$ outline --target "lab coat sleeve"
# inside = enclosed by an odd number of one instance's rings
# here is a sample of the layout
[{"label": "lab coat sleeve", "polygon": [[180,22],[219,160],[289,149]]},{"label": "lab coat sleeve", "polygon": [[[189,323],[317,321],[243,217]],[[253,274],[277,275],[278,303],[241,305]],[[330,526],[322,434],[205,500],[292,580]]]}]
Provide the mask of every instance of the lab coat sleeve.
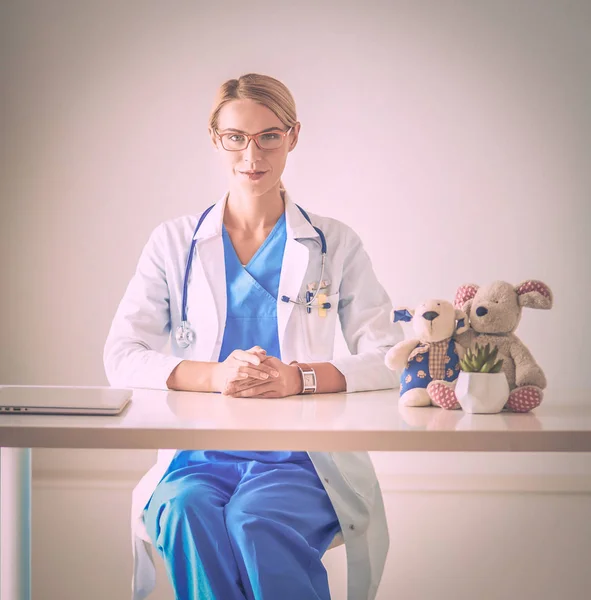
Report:
[{"label": "lab coat sleeve", "polygon": [[169,288],[166,277],[164,244],[165,238],[164,223],[153,231],[142,252],[135,272],[116,311],[104,348],[104,366],[109,383],[115,387],[168,389],[166,383],[170,374],[183,359],[162,352],[169,340],[170,328]]},{"label": "lab coat sleeve", "polygon": [[348,227],[346,233],[347,237],[345,245],[347,249],[339,293],[338,313],[344,337],[351,355],[329,361],[346,377],[346,392],[393,388],[399,383],[397,374],[387,368],[384,361],[385,355],[389,349],[404,338],[403,331],[399,323],[390,323],[391,302],[385,290],[379,282],[375,274],[369,257],[358,235]]}]

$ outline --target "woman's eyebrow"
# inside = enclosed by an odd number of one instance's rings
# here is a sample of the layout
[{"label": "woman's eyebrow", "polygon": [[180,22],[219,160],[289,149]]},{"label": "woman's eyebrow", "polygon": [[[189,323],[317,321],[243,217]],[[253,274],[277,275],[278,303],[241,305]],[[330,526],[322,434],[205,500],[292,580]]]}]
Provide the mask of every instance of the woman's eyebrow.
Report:
[{"label": "woman's eyebrow", "polygon": [[[271,127],[256,133],[264,133],[276,130],[281,130],[281,128],[277,126],[273,127]],[[248,134],[248,132],[241,130],[233,128],[228,128],[222,131],[231,132],[229,131],[234,132]],[[256,134],[251,134],[254,135]]]}]

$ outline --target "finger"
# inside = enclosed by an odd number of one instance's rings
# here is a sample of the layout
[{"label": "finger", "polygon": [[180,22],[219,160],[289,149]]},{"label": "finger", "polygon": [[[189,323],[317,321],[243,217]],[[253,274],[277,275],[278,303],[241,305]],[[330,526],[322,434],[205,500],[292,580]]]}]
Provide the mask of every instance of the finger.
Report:
[{"label": "finger", "polygon": [[[274,367],[270,364],[265,364],[264,359],[258,365],[254,365],[251,363],[245,361],[237,360],[237,364],[236,373],[245,372],[250,375],[251,372],[257,371],[263,373],[265,373],[269,376],[266,378],[261,376],[261,379],[275,378],[279,377],[279,371]],[[232,376],[231,380],[232,379],[243,379],[242,377],[238,377]]]},{"label": "finger", "polygon": [[270,381],[266,382],[262,382],[259,380],[249,379],[242,382],[236,382],[229,384],[228,388],[230,395],[236,395],[241,394],[249,390],[256,388],[259,392],[268,390],[272,382]]},{"label": "finger", "polygon": [[247,378],[245,379],[226,380],[224,388],[224,393],[228,394],[252,387],[257,385],[261,385],[262,381],[259,379],[252,378],[247,376]]},{"label": "finger", "polygon": [[236,393],[252,387],[259,386],[262,384],[261,380],[252,378],[249,378],[245,380],[228,381],[225,388],[227,391],[227,393]]},{"label": "finger", "polygon": [[256,385],[240,391],[237,391],[230,395],[237,397],[259,397],[263,394],[273,391],[273,382],[269,382],[257,385]]},{"label": "finger", "polygon": [[264,362],[270,358],[271,357],[264,352],[259,352],[261,353],[254,353],[254,355],[258,357],[261,363]]},{"label": "finger", "polygon": [[272,377],[270,371],[274,369],[269,369],[269,367],[262,364],[257,367],[251,366],[243,366],[238,369],[235,376],[228,379],[231,381],[241,381],[250,378],[260,381],[260,380],[265,381]]},{"label": "finger", "polygon": [[258,366],[261,362],[261,358],[257,354],[242,350],[236,350],[231,354],[234,358],[240,361],[249,363]]},{"label": "finger", "polygon": [[255,346],[246,351],[248,352],[251,352],[265,354],[266,356],[266,350],[265,350],[259,346]]},{"label": "finger", "polygon": [[248,373],[244,372],[237,371],[227,379],[228,382],[245,380],[249,377]]},{"label": "finger", "polygon": [[[271,378],[278,378],[280,374],[278,370],[271,364],[266,364],[265,362],[261,362],[261,364],[255,367],[247,367],[249,368],[253,368],[262,372],[266,373]],[[243,371],[242,367],[240,370]]]},{"label": "finger", "polygon": [[[240,367],[235,376],[228,378],[228,381],[232,381],[241,386],[248,386],[252,385],[252,382],[259,383],[262,381],[280,381],[280,373],[275,369],[266,365],[261,364],[257,367]],[[246,377],[242,376],[246,373]]]}]

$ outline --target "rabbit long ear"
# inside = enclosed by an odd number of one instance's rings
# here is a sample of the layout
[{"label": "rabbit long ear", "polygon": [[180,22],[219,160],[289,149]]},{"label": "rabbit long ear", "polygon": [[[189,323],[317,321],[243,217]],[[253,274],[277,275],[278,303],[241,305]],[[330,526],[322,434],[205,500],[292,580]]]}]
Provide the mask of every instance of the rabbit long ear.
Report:
[{"label": "rabbit long ear", "polygon": [[459,309],[465,310],[465,303],[473,299],[477,292],[479,288],[479,286],[475,284],[464,284],[457,289],[454,301],[454,308]]},{"label": "rabbit long ear", "polygon": [[526,280],[514,288],[518,296],[518,301],[520,306],[538,309],[548,309],[552,308],[553,302],[553,295],[549,287],[541,281],[535,280]]},{"label": "rabbit long ear", "polygon": [[414,315],[414,310],[406,307],[398,307],[400,308],[395,308],[391,311],[390,318],[391,322],[396,322],[403,321],[407,322],[411,321]]}]

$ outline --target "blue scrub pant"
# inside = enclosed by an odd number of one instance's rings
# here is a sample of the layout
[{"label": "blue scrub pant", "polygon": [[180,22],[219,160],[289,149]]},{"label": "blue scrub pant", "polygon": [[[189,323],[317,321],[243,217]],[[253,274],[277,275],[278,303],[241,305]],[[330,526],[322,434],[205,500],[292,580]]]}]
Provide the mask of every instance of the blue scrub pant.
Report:
[{"label": "blue scrub pant", "polygon": [[322,556],[340,529],[336,514],[311,461],[268,463],[231,457],[213,462],[203,462],[180,468],[167,474],[155,489],[144,516],[147,532],[164,561],[177,600],[330,600],[327,573],[321,561]]}]

